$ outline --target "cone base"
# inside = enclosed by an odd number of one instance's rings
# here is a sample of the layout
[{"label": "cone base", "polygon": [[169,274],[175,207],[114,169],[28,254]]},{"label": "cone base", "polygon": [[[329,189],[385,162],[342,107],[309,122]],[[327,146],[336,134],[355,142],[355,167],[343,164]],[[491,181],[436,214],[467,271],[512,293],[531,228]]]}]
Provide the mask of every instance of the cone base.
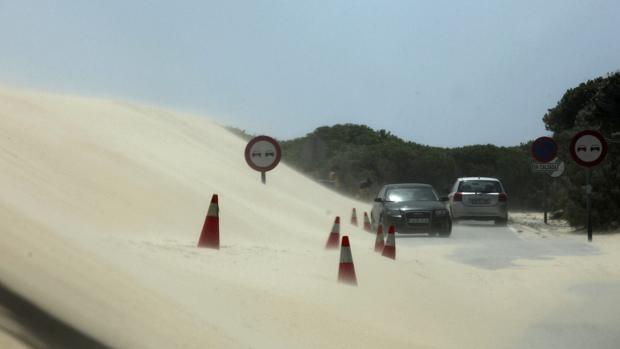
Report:
[{"label": "cone base", "polygon": [[348,284],[357,286],[357,281],[354,268],[354,264],[352,263],[341,263],[339,266],[338,280],[339,282]]},{"label": "cone base", "polygon": [[335,249],[339,248],[339,243],[340,239],[339,234],[335,233],[331,233],[329,236],[325,246],[326,249]]},{"label": "cone base", "polygon": [[202,248],[208,248],[215,249],[219,250],[220,249],[219,242],[215,243],[201,243],[199,242],[197,246],[197,247]]},{"label": "cone base", "polygon": [[219,219],[216,217],[210,217],[208,216],[203,227],[197,246],[200,247],[204,247],[208,248],[219,249]]},{"label": "cone base", "polygon": [[385,246],[384,249],[383,247],[382,256],[387,257],[393,259],[395,259],[395,247],[391,246]]}]

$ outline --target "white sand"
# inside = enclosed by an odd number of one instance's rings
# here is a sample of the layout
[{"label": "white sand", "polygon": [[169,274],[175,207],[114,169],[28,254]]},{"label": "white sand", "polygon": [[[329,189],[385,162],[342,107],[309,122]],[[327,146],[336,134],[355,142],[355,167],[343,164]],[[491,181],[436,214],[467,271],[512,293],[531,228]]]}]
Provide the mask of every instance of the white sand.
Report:
[{"label": "white sand", "polygon": [[[246,166],[243,156],[245,142],[205,118],[111,101],[0,89],[0,280],[69,324],[116,348],[512,348],[536,322],[577,301],[566,289],[578,283],[620,280],[618,248],[620,243],[614,236],[594,243],[605,251],[601,255],[524,261],[521,268],[483,270],[447,259],[453,248],[449,245],[397,248],[397,261],[381,258],[373,252],[374,236],[346,224],[351,207],[358,207],[359,216],[370,207],[335,194],[281,164],[267,175],[267,186],[260,185],[260,175]],[[339,253],[322,249],[336,214],[343,218],[343,233],[350,235],[359,288],[336,283]],[[221,251],[194,248],[213,192],[220,194]],[[0,332],[0,345],[12,340]]]}]

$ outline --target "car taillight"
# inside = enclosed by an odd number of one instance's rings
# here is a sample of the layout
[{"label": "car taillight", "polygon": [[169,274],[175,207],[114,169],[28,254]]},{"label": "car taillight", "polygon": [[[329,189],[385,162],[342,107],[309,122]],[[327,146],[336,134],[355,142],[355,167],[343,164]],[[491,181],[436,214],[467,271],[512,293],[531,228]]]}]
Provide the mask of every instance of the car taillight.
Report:
[{"label": "car taillight", "polygon": [[501,202],[506,202],[508,197],[507,198],[507,194],[502,192],[502,193],[499,194],[498,200]]},{"label": "car taillight", "polygon": [[460,192],[456,192],[453,197],[453,200],[456,201],[462,201],[463,198],[463,194]]}]

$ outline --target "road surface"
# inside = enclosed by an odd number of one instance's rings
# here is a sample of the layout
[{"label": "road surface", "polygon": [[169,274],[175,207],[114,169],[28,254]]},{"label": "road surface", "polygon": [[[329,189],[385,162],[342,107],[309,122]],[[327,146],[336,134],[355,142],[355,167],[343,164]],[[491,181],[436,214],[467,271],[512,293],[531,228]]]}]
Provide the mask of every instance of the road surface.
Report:
[{"label": "road surface", "polygon": [[[523,275],[527,275],[528,260],[536,260],[546,264],[555,264],[558,271],[563,268],[562,257],[576,257],[582,260],[585,268],[599,274],[616,267],[597,262],[592,264],[593,259],[604,254],[596,244],[588,243],[585,236],[570,234],[521,233],[511,226],[504,227],[496,226],[491,222],[477,221],[466,221],[454,225],[451,238],[428,237],[421,235],[397,235],[397,246],[413,247],[443,245],[452,246],[452,253],[445,257],[455,262],[489,271],[499,272],[508,268],[523,269]],[[602,282],[592,282],[582,276],[584,270],[575,270],[574,285],[565,290],[568,297],[575,300],[551,314],[546,314],[542,319],[537,319],[515,347],[521,348],[618,348],[620,344],[620,283],[615,274],[610,274],[610,279]],[[549,274],[549,282],[553,284],[554,276]],[[547,291],[543,287],[541,295]],[[573,267],[567,263],[566,268]]]}]

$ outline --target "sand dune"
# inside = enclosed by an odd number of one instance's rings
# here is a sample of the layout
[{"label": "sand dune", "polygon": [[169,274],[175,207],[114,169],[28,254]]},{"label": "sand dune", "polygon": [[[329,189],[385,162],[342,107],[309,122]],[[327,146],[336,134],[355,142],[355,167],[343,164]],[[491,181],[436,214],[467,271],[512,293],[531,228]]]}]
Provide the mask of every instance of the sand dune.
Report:
[{"label": "sand dune", "polygon": [[[541,261],[528,261],[532,269],[481,270],[446,259],[453,248],[447,245],[399,249],[397,262],[378,257],[372,250],[375,237],[345,223],[342,232],[350,236],[360,286],[356,288],[335,283],[339,253],[322,249],[334,217],[340,214],[345,222],[352,207],[367,211],[370,206],[333,193],[282,164],[268,175],[268,185],[261,185],[259,173],[250,170],[242,157],[245,142],[206,118],[119,102],[4,89],[0,93],[0,280],[50,313],[106,345],[121,348],[488,348],[511,347],[533,322],[556,310],[568,298],[562,292],[576,277],[568,267],[556,273],[553,285],[547,283],[550,266]],[[194,248],[212,193],[220,194],[221,247],[220,251]],[[563,257],[562,263],[579,264],[577,257]],[[0,343],[13,340],[0,334]],[[587,280],[608,277],[596,274]]]}]

